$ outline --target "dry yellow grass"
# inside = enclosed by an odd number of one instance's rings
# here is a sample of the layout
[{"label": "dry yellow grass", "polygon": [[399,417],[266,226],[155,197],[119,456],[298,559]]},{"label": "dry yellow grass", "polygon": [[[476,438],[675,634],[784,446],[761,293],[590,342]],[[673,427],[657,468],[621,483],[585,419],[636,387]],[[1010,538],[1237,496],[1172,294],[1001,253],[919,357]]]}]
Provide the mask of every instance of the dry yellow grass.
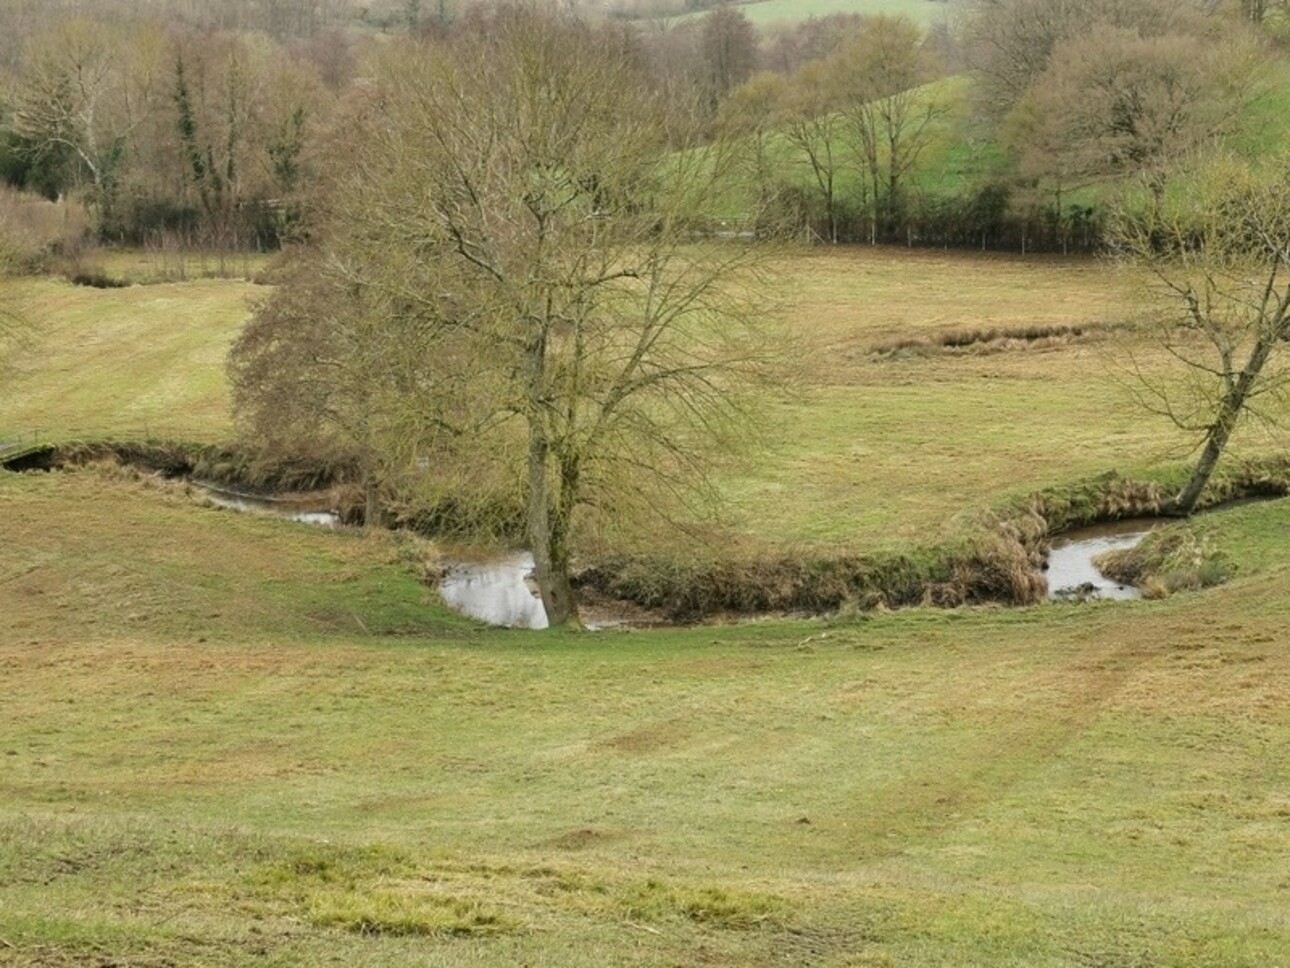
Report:
[{"label": "dry yellow grass", "polygon": [[762,622],[742,626],[576,636],[482,630],[444,614],[392,560],[389,540],[319,532],[192,506],[181,494],[81,473],[0,477],[9,530],[0,548],[0,763],[0,962],[43,968],[89,964],[347,965],[693,965],[735,966],[897,964],[1260,966],[1290,958],[1284,859],[1290,846],[1290,652],[1280,647],[1290,607],[1285,502],[1241,508],[1206,520],[1216,540],[1247,567],[1229,586],[1154,603],[892,613],[853,622]]},{"label": "dry yellow grass", "polygon": [[[1184,455],[1189,443],[1162,420],[1143,416],[1126,394],[1117,346],[1107,331],[1139,314],[1147,283],[1092,258],[1018,257],[860,246],[782,251],[772,261],[782,274],[786,325],[797,340],[805,392],[771,403],[762,449],[745,470],[721,482],[731,502],[727,523],[748,544],[874,547],[938,541],[958,529],[958,517],[1018,494],[1113,470],[1132,473]],[[52,439],[147,436],[218,442],[231,436],[223,358],[256,297],[264,291],[243,281],[203,281],[102,291],[45,281],[10,283],[39,326],[36,347],[19,360],[18,373],[0,389],[0,441],[20,439],[37,431]],[[948,333],[1080,328],[1082,337],[1000,340],[943,352],[933,346]],[[1277,442],[1248,431],[1234,452],[1261,453]],[[1142,359],[1149,368],[1165,367],[1167,360],[1148,351]],[[891,352],[902,339],[930,345]]]}]

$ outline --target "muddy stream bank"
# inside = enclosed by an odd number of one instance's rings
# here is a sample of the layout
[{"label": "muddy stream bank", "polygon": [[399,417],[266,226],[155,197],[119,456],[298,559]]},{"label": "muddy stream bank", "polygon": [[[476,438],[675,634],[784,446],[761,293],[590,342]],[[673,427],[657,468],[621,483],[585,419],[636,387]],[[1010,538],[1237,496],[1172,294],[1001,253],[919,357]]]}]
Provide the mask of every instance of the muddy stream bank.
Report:
[{"label": "muddy stream bank", "polygon": [[[1100,553],[1134,547],[1153,529],[1175,520],[1148,516],[1160,506],[1160,485],[1129,482],[1110,476],[1063,490],[1036,494],[1027,506],[984,518],[980,527],[955,547],[873,555],[822,551],[747,560],[684,560],[666,556],[607,555],[588,563],[575,576],[589,627],[692,625],[720,619],[822,615],[914,606],[952,607],[981,604],[1025,605],[1043,601],[1140,598],[1137,588],[1105,578],[1092,563]],[[183,483],[210,504],[238,512],[271,515],[307,525],[330,528],[362,522],[355,486],[334,482],[328,490],[291,489],[285,493],[203,479],[189,449],[95,444],[71,452],[49,447],[9,463],[0,453],[0,465],[14,471],[59,470],[114,457],[122,465]],[[532,580],[532,555],[516,551],[477,559],[467,554],[438,561],[438,591],[447,605],[482,622],[518,628],[543,628],[547,623]],[[1282,496],[1290,489],[1289,460],[1227,482],[1207,510],[1238,500]],[[1083,523],[1101,518],[1116,519],[1090,526]],[[402,524],[424,534],[415,522]]]}]

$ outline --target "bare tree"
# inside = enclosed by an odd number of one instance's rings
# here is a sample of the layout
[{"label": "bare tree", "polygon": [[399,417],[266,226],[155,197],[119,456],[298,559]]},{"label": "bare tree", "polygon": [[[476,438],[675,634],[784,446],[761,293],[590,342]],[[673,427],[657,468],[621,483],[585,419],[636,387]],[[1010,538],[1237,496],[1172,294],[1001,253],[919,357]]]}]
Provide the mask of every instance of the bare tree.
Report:
[{"label": "bare tree", "polygon": [[965,27],[965,51],[976,80],[976,91],[988,116],[1000,121],[1027,92],[1033,82],[1046,70],[1055,49],[1064,42],[1080,37],[1099,25],[1135,30],[1146,38],[1172,32],[1201,32],[1203,0],[979,0]]},{"label": "bare tree", "polygon": [[179,149],[171,157],[180,174],[185,197],[197,203],[209,241],[225,245],[247,243],[240,235],[253,208],[249,203],[281,199],[296,188],[300,177],[305,127],[324,100],[320,78],[306,66],[285,58],[276,43],[264,36],[222,34],[187,38],[174,48],[169,82],[173,109],[170,141]]},{"label": "bare tree", "polygon": [[424,324],[413,307],[379,285],[364,284],[361,270],[340,253],[322,247],[298,251],[283,271],[271,296],[260,306],[230,352],[229,367],[235,407],[244,436],[277,461],[308,460],[356,465],[366,494],[365,524],[378,527],[383,523],[385,501],[402,475],[417,467],[426,454],[445,452],[455,438],[472,427],[464,407],[479,389],[462,384],[470,368],[451,366],[451,352],[440,329]]},{"label": "bare tree", "polygon": [[719,122],[723,135],[732,139],[742,139],[744,150],[739,152],[740,172],[751,185],[757,209],[767,206],[776,190],[778,152],[774,149],[780,137],[781,113],[786,97],[788,83],[782,75],[769,72],[759,72],[733,91],[722,106]]},{"label": "bare tree", "polygon": [[839,238],[839,178],[847,165],[847,123],[840,111],[841,101],[834,73],[826,62],[814,61],[806,64],[791,79],[780,114],[783,137],[794,150],[809,172],[823,205],[829,241],[835,244]]},{"label": "bare tree", "polygon": [[1157,206],[1162,201],[1168,174],[1183,155],[1233,128],[1254,94],[1263,54],[1244,32],[1203,38],[1180,33],[1143,37],[1137,31],[1100,25],[1078,38],[1059,44],[1048,66],[1010,116],[1008,139],[1020,155],[1023,172],[1055,182],[1061,188],[1127,174],[1143,176]]},{"label": "bare tree", "polygon": [[755,29],[744,14],[724,2],[704,18],[699,40],[700,51],[706,67],[707,88],[711,109],[715,110],[731,91],[750,77],[757,63],[757,39]]},{"label": "bare tree", "polygon": [[1162,348],[1181,368],[1178,379],[1160,379],[1133,358],[1137,398],[1152,412],[1165,416],[1194,439],[1200,455],[1185,485],[1171,501],[1168,510],[1178,514],[1190,514],[1240,423],[1249,418],[1275,421],[1290,379],[1283,346],[1290,337],[1290,178],[1283,163],[1274,178],[1256,176],[1243,166],[1229,162],[1218,166],[1189,192],[1191,203],[1185,210],[1169,211],[1158,207],[1118,217],[1111,236],[1121,256],[1148,270],[1160,285],[1161,313],[1147,325],[1151,345]]},{"label": "bare tree", "polygon": [[[429,334],[410,374],[440,404],[408,437],[435,450],[420,452],[416,464],[443,469],[455,462],[492,469],[477,486],[519,491],[544,607],[553,627],[578,621],[570,568],[577,528],[596,516],[609,520],[657,497],[702,483],[716,445],[743,432],[740,388],[764,374],[771,345],[758,332],[752,246],[698,241],[696,217],[713,206],[730,162],[719,143],[674,152],[654,99],[631,66],[608,54],[598,34],[577,22],[524,10],[505,10],[447,45],[394,47],[363,96],[372,107],[353,128],[346,169],[337,180],[319,269],[364,298],[392,326]],[[380,401],[390,423],[409,423],[396,394]]]},{"label": "bare tree", "polygon": [[14,128],[43,164],[55,153],[69,153],[92,187],[92,200],[105,211],[114,203],[122,171],[131,152],[133,134],[161,102],[161,71],[156,46],[146,44],[144,36],[132,41],[122,29],[84,20],[68,20],[37,38],[31,45],[22,82],[17,92]]},{"label": "bare tree", "polygon": [[868,183],[866,194],[889,231],[899,224],[904,212],[905,177],[913,171],[932,134],[934,122],[948,111],[944,101],[925,85],[937,75],[918,28],[906,18],[879,16],[866,19],[863,28],[826,62],[840,91],[840,109],[849,123]]}]

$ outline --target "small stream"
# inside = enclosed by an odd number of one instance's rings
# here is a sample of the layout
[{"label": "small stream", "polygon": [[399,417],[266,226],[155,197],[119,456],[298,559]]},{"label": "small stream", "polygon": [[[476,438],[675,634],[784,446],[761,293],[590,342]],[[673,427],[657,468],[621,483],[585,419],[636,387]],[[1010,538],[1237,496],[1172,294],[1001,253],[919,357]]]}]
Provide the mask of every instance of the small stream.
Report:
[{"label": "small stream", "polygon": [[333,511],[319,509],[316,502],[304,499],[274,498],[248,494],[208,483],[193,480],[192,485],[199,489],[211,504],[234,511],[263,514],[312,525],[333,528],[340,524],[340,515]]},{"label": "small stream", "polygon": [[1049,586],[1048,599],[1053,600],[1067,600],[1078,597],[1123,600],[1140,599],[1141,594],[1137,587],[1122,585],[1103,576],[1093,564],[1093,558],[1105,552],[1133,548],[1159,523],[1158,519],[1139,518],[1106,523],[1068,532],[1053,540],[1045,573]]},{"label": "small stream", "polygon": [[[534,563],[532,553],[522,551],[484,560],[450,562],[438,588],[444,603],[457,612],[495,626],[536,630],[548,628],[548,621],[532,578]],[[1161,521],[1147,517],[1100,524],[1064,533],[1053,540],[1045,568],[1049,600],[1096,599],[1128,600],[1142,597],[1137,587],[1122,585],[1103,576],[1093,565],[1093,559],[1104,552],[1133,548]],[[334,511],[320,509],[318,499],[264,497],[197,481],[192,482],[212,504],[235,511],[269,515],[311,525],[333,528],[340,524],[340,516]],[[586,623],[589,628],[604,628],[635,624],[632,619],[612,613]]]},{"label": "small stream", "polygon": [[[534,562],[531,552],[521,551],[483,560],[449,562],[438,589],[444,602],[457,612],[495,626],[537,630],[548,628],[546,615],[532,578]],[[1095,599],[1130,600],[1142,597],[1137,587],[1122,585],[1099,573],[1092,560],[1105,552],[1133,548],[1162,521],[1156,518],[1138,518],[1104,523],[1064,533],[1053,539],[1044,570],[1050,601]],[[237,511],[269,515],[311,525],[333,528],[342,522],[337,512],[320,509],[318,498],[279,498],[248,494],[208,483],[193,481],[211,504]],[[640,616],[619,614],[616,609],[585,623],[590,629],[637,625]],[[647,618],[638,624],[655,624]]]},{"label": "small stream", "polygon": [[448,606],[461,613],[496,626],[526,629],[546,629],[548,621],[540,599],[527,580],[534,567],[533,556],[527,552],[516,552],[499,559],[473,563],[461,562],[450,564],[439,586],[440,594]]}]

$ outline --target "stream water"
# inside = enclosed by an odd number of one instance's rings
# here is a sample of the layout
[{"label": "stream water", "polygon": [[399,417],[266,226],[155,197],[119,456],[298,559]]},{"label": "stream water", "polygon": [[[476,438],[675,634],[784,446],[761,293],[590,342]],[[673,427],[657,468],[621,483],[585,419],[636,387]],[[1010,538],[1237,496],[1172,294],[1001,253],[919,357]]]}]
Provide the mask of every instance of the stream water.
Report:
[{"label": "stream water", "polygon": [[[525,629],[545,629],[548,623],[541,602],[531,581],[534,560],[529,552],[516,552],[503,557],[477,562],[457,562],[449,565],[439,587],[444,602],[458,612],[496,626]],[[1106,578],[1092,565],[1092,559],[1103,552],[1134,547],[1158,522],[1148,519],[1138,519],[1105,524],[1070,532],[1054,540],[1048,559],[1049,599],[1062,600],[1073,597],[1115,599],[1133,599],[1141,596],[1137,588],[1121,585]],[[588,628],[607,627],[624,624],[619,617],[600,617],[601,621],[587,621]]]},{"label": "stream water", "polygon": [[1128,600],[1142,597],[1137,587],[1122,585],[1107,578],[1096,569],[1092,560],[1103,552],[1134,548],[1159,521],[1151,519],[1130,519],[1093,526],[1065,533],[1054,540],[1048,557],[1046,575],[1049,587],[1049,600],[1063,600],[1076,597]]},{"label": "stream water", "polygon": [[[451,562],[438,588],[445,603],[458,612],[496,626],[526,629],[545,629],[549,623],[531,580],[534,560],[529,552],[516,552],[498,558],[474,562]],[[1160,521],[1152,519],[1132,519],[1093,526],[1064,534],[1053,540],[1045,571],[1051,601],[1074,598],[1139,599],[1139,589],[1106,579],[1093,564],[1093,559],[1104,552],[1132,548]],[[238,511],[271,515],[316,526],[335,527],[341,522],[336,512],[319,509],[317,500],[276,498],[253,495],[195,481],[211,504]],[[608,615],[587,627],[609,627],[633,623],[619,615]]]},{"label": "stream water", "polygon": [[317,502],[257,496],[222,488],[216,485],[194,481],[194,486],[198,487],[211,504],[236,511],[270,515],[317,526],[334,527],[340,523],[340,516],[332,511],[318,509]]},{"label": "stream water", "polygon": [[548,624],[541,600],[526,581],[534,566],[532,554],[520,551],[502,558],[478,563],[455,563],[450,565],[439,587],[441,595],[447,605],[468,616],[499,626],[527,629],[545,629]]}]

